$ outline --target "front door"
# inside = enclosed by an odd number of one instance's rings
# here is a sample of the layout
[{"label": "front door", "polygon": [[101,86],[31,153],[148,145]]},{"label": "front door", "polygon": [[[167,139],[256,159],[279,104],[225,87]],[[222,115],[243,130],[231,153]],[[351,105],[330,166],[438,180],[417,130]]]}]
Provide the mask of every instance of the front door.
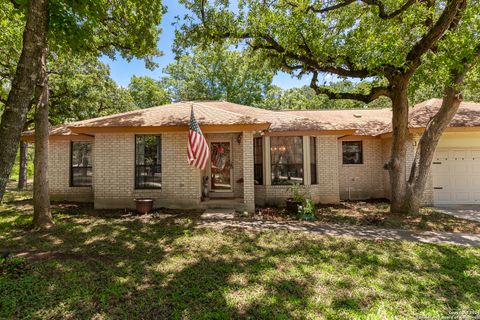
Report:
[{"label": "front door", "polygon": [[232,165],[231,142],[211,142],[210,148],[211,152],[211,190],[215,192],[232,192]]}]

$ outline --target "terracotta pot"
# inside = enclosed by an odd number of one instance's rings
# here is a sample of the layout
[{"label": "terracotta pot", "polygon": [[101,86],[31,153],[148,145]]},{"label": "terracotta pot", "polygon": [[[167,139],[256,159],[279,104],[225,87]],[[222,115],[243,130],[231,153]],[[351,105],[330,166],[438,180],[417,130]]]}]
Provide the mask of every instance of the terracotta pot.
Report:
[{"label": "terracotta pot", "polygon": [[289,198],[285,200],[286,206],[286,210],[291,214],[298,214],[298,210],[302,203],[301,201],[295,201],[294,199],[290,198]]},{"label": "terracotta pot", "polygon": [[149,212],[153,209],[153,204],[154,200],[150,198],[140,198],[138,199],[134,199],[134,200],[136,204],[136,208],[137,212],[141,214],[145,214]]}]

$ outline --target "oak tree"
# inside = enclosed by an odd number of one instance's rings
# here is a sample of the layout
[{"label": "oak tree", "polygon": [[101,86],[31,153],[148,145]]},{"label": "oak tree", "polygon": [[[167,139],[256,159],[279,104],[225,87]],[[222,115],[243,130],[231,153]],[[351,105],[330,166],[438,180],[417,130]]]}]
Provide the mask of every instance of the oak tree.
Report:
[{"label": "oak tree", "polygon": [[[240,1],[238,7],[234,7],[227,1],[211,1],[181,0],[192,13],[186,17],[175,42],[180,49],[201,43],[222,43],[226,41],[245,44],[253,51],[259,53],[276,68],[297,75],[311,74],[311,88],[319,95],[325,95],[331,99],[349,99],[369,103],[381,97],[390,98],[393,107],[391,156],[385,167],[389,172],[391,188],[391,212],[414,212],[418,210],[419,202],[425,186],[423,176],[428,171],[435,144],[454,113],[445,110],[455,111],[459,103],[458,87],[463,80],[462,76],[476,60],[476,47],[479,42],[480,5],[477,1],[455,0],[282,0],[265,1],[251,0]],[[431,74],[439,72],[436,65],[425,61],[437,61],[436,57],[441,57],[441,63],[448,66],[444,105],[437,115],[429,124],[418,145],[416,158],[410,174],[406,172],[407,143],[409,139],[408,120],[409,105],[408,92],[410,81],[417,71],[426,63]],[[319,83],[318,78],[321,73],[328,73],[347,78],[361,79],[370,82],[369,92],[351,91],[336,91]]]},{"label": "oak tree", "polygon": [[3,151],[0,155],[0,202],[3,197],[6,185],[14,160],[21,132],[30,106],[35,104],[35,136],[36,142],[34,192],[34,226],[39,227],[47,226],[52,223],[49,208],[47,172],[48,168],[48,69],[47,71],[49,53],[61,54],[65,53],[82,55],[87,54],[98,56],[104,54],[113,58],[116,52],[128,60],[134,57],[145,59],[147,66],[154,66],[152,58],[160,53],[156,47],[160,30],[159,25],[165,9],[160,0],[146,2],[139,0],[130,0],[119,2],[104,0],[71,1],[53,0],[18,1],[10,0],[11,4],[26,17],[22,41],[22,49],[5,106],[0,125],[0,143]]}]

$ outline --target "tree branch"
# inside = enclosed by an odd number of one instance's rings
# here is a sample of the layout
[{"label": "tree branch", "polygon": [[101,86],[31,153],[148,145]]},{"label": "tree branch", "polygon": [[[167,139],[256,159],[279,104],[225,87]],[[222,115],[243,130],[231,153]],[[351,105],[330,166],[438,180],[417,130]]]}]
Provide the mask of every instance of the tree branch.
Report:
[{"label": "tree branch", "polygon": [[[353,64],[345,57],[347,68],[331,65],[327,62],[320,62],[313,58],[313,54],[306,55],[287,50],[286,48],[281,45],[272,37],[268,35],[258,35],[268,44],[256,43],[250,43],[250,45],[254,50],[259,49],[263,49],[272,50],[278,53],[277,57],[281,58],[282,61],[286,62],[285,57],[300,62],[308,69],[313,69],[321,72],[325,72],[347,77],[360,78],[365,78],[377,75],[376,72],[370,71],[366,69],[355,69]],[[334,61],[335,57],[330,57],[328,60]],[[288,69],[288,63],[284,64]]]},{"label": "tree branch", "polygon": [[363,101],[361,102],[369,103],[373,101],[382,96],[390,97],[390,88],[383,86],[373,87],[368,94],[345,92],[338,93],[331,90],[325,87],[319,87],[317,83],[318,81],[318,72],[313,70],[313,76],[311,81],[310,86],[315,92],[318,95],[322,94],[326,95],[330,99],[341,99]]},{"label": "tree branch", "polygon": [[407,55],[406,59],[409,64],[407,71],[411,76],[421,63],[421,58],[424,54],[435,46],[438,41],[450,27],[453,23],[454,27],[458,20],[459,20],[466,5],[466,0],[452,0],[447,4],[447,8],[442,13],[440,17],[435,24],[424,37],[418,41]]},{"label": "tree branch", "polygon": [[[388,14],[385,5],[381,1],[375,0],[359,0],[368,5],[377,6],[379,10],[379,18],[386,20],[391,19],[396,17],[404,12],[416,2],[424,1],[426,0],[408,0],[398,9]],[[313,5],[308,6],[306,10],[307,14],[309,12],[320,13],[320,14],[340,9],[349,5],[353,3],[357,2],[357,0],[344,0],[344,1],[333,5],[322,8],[317,8]],[[288,5],[292,7],[298,7],[296,3],[287,2]]]}]

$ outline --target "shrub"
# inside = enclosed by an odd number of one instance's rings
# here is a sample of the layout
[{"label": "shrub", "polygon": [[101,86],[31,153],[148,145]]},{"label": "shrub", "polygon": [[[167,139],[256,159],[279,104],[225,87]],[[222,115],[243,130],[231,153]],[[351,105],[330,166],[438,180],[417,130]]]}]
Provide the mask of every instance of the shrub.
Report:
[{"label": "shrub", "polygon": [[311,199],[306,199],[303,206],[299,208],[299,219],[304,220],[314,220],[315,218],[316,209],[315,204]]}]

